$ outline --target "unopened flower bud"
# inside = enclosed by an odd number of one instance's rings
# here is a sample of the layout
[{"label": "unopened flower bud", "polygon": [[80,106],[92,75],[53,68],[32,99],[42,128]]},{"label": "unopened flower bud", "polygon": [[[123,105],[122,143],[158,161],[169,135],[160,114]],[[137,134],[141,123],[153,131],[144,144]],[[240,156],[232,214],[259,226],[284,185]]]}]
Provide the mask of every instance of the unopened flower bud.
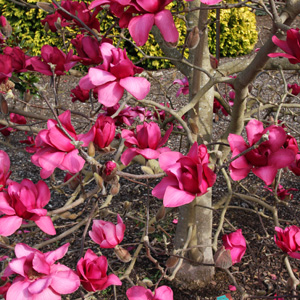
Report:
[{"label": "unopened flower bud", "polygon": [[158,221],[164,218],[165,216],[165,208],[163,204],[158,211],[156,215],[156,221]]},{"label": "unopened flower bud", "polygon": [[8,115],[9,111],[8,110],[8,106],[7,101],[3,98],[5,97],[1,97],[1,112],[6,115]]},{"label": "unopened flower bud", "polygon": [[190,32],[188,35],[186,43],[187,48],[191,49],[195,49],[197,46],[200,40],[199,30],[197,26],[195,26]]},{"label": "unopened flower bud", "polygon": [[115,245],[114,251],[119,260],[125,263],[130,262],[132,258],[130,254],[127,250],[122,247],[118,245],[116,247]]},{"label": "unopened flower bud", "polygon": [[109,161],[105,163],[102,174],[104,181],[108,182],[112,180],[115,176],[117,171],[117,164],[113,161]]},{"label": "unopened flower bud", "polygon": [[98,186],[102,189],[103,189],[103,179],[99,174],[95,172],[94,175],[95,180]]},{"label": "unopened flower bud", "polygon": [[223,245],[222,247],[218,249],[216,253],[214,254],[214,258],[215,266],[223,269],[227,269],[233,265],[232,260],[231,254],[229,249],[225,249],[225,248]]},{"label": "unopened flower bud", "polygon": [[166,267],[171,268],[175,267],[177,264],[179,260],[179,258],[174,256],[171,256],[166,262]]},{"label": "unopened flower bud", "polygon": [[112,185],[112,186],[110,190],[110,194],[114,196],[118,194],[120,189],[120,184],[119,183]]},{"label": "unopened flower bud", "polygon": [[95,155],[95,147],[93,142],[91,141],[88,146],[88,155],[92,157],[96,156]]}]

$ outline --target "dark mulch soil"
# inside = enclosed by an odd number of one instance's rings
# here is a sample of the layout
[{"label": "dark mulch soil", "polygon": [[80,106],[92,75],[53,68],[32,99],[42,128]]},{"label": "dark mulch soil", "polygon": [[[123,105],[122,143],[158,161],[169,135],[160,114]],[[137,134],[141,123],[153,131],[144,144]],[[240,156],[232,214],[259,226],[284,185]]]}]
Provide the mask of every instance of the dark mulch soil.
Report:
[{"label": "dark mulch soil", "polygon": [[[274,243],[274,225],[269,213],[257,205],[238,198],[233,198],[226,216],[224,228],[222,234],[230,233],[237,228],[241,228],[248,244],[246,253],[241,262],[233,266],[230,270],[240,285],[255,299],[273,299],[273,294],[284,295],[289,295],[286,285],[288,278],[287,272],[282,262],[281,252]],[[128,249],[132,255],[142,237],[146,211],[146,205],[150,191],[145,185],[138,185],[132,181],[121,179],[121,189],[119,194],[113,198],[109,210],[122,216],[126,226],[126,232],[122,245]],[[7,140],[2,137],[1,148],[9,153],[11,160],[12,180],[20,181],[24,178],[29,178],[36,182],[40,179],[39,174],[39,169],[30,162],[30,155],[23,150],[19,151],[21,146],[18,141],[24,139],[24,133],[16,132]],[[216,297],[231,292],[233,299],[240,299],[240,294],[236,292],[229,291],[230,279],[226,273],[221,270],[217,270],[214,280],[204,288],[194,291],[182,289],[171,282],[163,281],[159,285],[165,284],[171,286],[174,292],[174,299],[179,300],[215,299]],[[178,216],[178,211],[175,209],[156,225],[155,231],[149,235],[151,246],[156,249],[157,254],[151,253],[154,258],[164,267],[168,257],[167,252],[172,250],[172,237],[177,229],[172,220]],[[165,95],[170,96],[175,106],[180,106],[187,99],[183,97],[175,98],[177,87],[171,85],[174,79],[183,77],[177,71],[171,69],[151,73],[150,79],[154,87],[150,99],[161,102],[165,101]],[[149,259],[143,249],[137,260],[135,267],[130,276],[131,280],[136,284],[148,279],[155,284],[160,278],[161,273]],[[79,258],[84,228],[83,227],[61,241],[44,247],[40,250],[45,252],[56,248],[66,242],[71,242],[68,255],[61,261],[74,269]],[[62,76],[59,94],[64,109],[69,109],[73,112],[88,113],[87,104],[78,103],[72,103],[69,96],[70,90],[78,84],[79,78],[72,76]],[[239,184],[232,182],[234,191],[246,194],[254,193],[270,204],[274,203],[273,197],[263,187],[263,183],[254,176],[250,176]],[[294,199],[289,201],[286,206],[281,204],[279,216],[283,227],[292,224],[300,224],[299,204],[300,192],[294,192]],[[58,235],[70,228],[90,213],[93,205],[91,200],[70,212],[77,215],[76,219],[55,220]],[[22,242],[32,245],[45,241],[50,238],[33,227],[28,229],[29,233],[21,233],[8,238],[10,245]],[[266,87],[266,80],[271,86],[266,94],[270,98],[281,79],[278,72],[270,76],[261,77],[254,85],[254,92],[262,86]],[[101,253],[109,257],[110,268],[120,275],[125,271],[128,265],[119,261],[110,249],[101,249]],[[72,193],[72,190],[64,190],[65,195],[57,193],[52,185],[52,198],[47,208],[49,210],[61,207]],[[260,40],[257,46],[261,47],[261,43],[269,34],[269,21],[267,16],[257,18]],[[227,187],[221,174],[213,190],[213,200],[216,204],[226,192]],[[300,189],[299,179],[287,172],[282,173],[282,184],[287,188],[291,187]],[[220,120],[214,123],[215,135],[215,141],[228,123],[228,117],[220,116]],[[37,100],[31,103],[37,106],[29,107],[30,111],[40,114],[48,115],[46,104]],[[109,288],[105,291],[97,293],[89,299],[114,299],[113,289]],[[122,287],[116,287],[117,299],[125,299],[125,292],[130,286],[129,282],[124,280]],[[161,205],[161,201],[150,197],[150,216],[155,215]],[[100,249],[87,235],[84,244],[84,250],[90,248],[96,253],[100,254]],[[116,215],[108,214],[108,210],[102,210],[97,217],[116,222]],[[300,278],[300,262],[291,258],[291,264],[296,276]],[[90,123],[78,117],[74,121],[75,126],[82,129]],[[179,137],[170,140],[168,146],[178,150],[181,144]],[[126,171],[136,174],[142,173],[138,165],[127,167]],[[79,299],[84,292],[82,290],[72,295],[62,297],[66,299]],[[57,180],[56,185],[62,183],[64,175],[59,169],[55,175]],[[214,213],[214,230],[216,230],[219,219],[219,212]],[[7,249],[1,248],[1,254],[13,257],[13,253]],[[49,96],[51,103],[55,102],[49,89]],[[290,124],[297,127],[298,123],[294,123],[295,119],[291,119]],[[93,185],[85,187],[86,191],[92,190]],[[299,83],[299,78],[293,75],[293,79]],[[167,92],[163,94],[161,83]],[[51,179],[45,180],[51,187]],[[151,182],[149,186],[154,186],[156,182]],[[105,200],[100,197],[100,204]],[[11,149],[9,145],[19,148]]]}]

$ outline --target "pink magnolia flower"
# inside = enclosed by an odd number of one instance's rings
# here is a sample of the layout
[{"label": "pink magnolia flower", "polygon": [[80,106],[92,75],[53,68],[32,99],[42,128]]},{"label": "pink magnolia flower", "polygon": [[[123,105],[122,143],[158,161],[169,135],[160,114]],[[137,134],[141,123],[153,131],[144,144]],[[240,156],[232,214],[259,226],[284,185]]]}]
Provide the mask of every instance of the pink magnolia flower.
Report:
[{"label": "pink magnolia flower", "polygon": [[289,168],[295,175],[300,176],[300,154],[297,154],[294,161],[288,166]]},{"label": "pink magnolia flower", "polygon": [[[225,116],[228,116],[228,113],[218,100],[215,98],[214,97],[213,112],[215,113],[219,113],[220,109]],[[224,98],[226,98],[229,100],[228,103],[231,106],[235,105],[234,104],[235,92],[236,91],[232,90],[228,93],[228,97],[225,96],[227,95],[224,95]]]},{"label": "pink magnolia flower", "polygon": [[102,57],[99,46],[100,46],[99,42],[94,38],[89,36],[85,36],[82,34],[76,35],[76,39],[72,39],[71,42],[75,47],[77,51],[79,56],[73,56],[72,60],[76,61],[80,61],[83,65],[89,65],[93,64],[97,65],[101,63],[102,61]]},{"label": "pink magnolia flower", "polygon": [[[116,126],[120,126],[123,124],[130,126],[135,122],[138,117],[141,122],[142,122],[146,119],[151,118],[151,112],[142,107],[138,106],[132,107],[128,105],[124,105],[124,109],[122,109],[114,119]],[[102,109],[106,111],[103,115],[111,116],[115,114],[118,109],[119,109],[120,105],[118,102],[117,104],[111,107],[105,107]]]},{"label": "pink magnolia flower", "polygon": [[12,59],[9,55],[1,54],[0,55],[0,83],[4,82],[9,78],[12,76],[13,69],[12,66]]},{"label": "pink magnolia flower", "polygon": [[272,125],[264,129],[263,123],[254,119],[247,124],[246,129],[249,145],[245,142],[242,136],[233,134],[229,134],[228,140],[232,151],[232,157],[236,156],[258,142],[264,134],[268,133],[269,135],[268,140],[262,143],[255,149],[238,158],[231,163],[229,168],[231,176],[233,180],[240,180],[246,177],[251,170],[253,173],[264,181],[266,185],[270,185],[273,181],[277,173],[278,169],[286,167],[292,163],[295,159],[295,154],[294,150],[287,148],[283,148],[283,146],[286,141],[287,136],[283,128],[279,126]]},{"label": "pink magnolia flower", "polygon": [[7,281],[8,278],[6,277],[1,277],[0,283],[1,281],[0,291],[0,295],[2,295],[4,299],[8,299],[6,297],[7,291],[11,285],[11,282]]},{"label": "pink magnolia flower", "polygon": [[[171,150],[167,147],[162,147],[168,140],[171,133],[173,129],[173,125],[167,130],[163,138],[161,136],[161,132],[159,127],[155,122],[146,123],[145,121],[143,125],[137,125],[136,129],[136,133],[132,130],[128,130],[126,129],[122,130],[122,136],[125,140],[125,146],[130,147],[125,150],[121,157],[121,161],[124,165],[128,165],[131,161],[136,155],[141,155],[147,159],[154,159],[158,158],[161,153]],[[136,146],[136,148],[133,147]]]},{"label": "pink magnolia flower", "polygon": [[209,154],[207,153],[207,149],[205,145],[199,145],[195,142],[186,157],[179,152],[165,152],[160,155],[159,160],[160,167],[164,170],[167,175],[152,191],[153,196],[163,200],[164,207],[178,207],[189,203],[193,201],[195,197],[205,194],[208,188],[212,186],[216,179],[216,175],[209,167]]},{"label": "pink magnolia flower", "polygon": [[158,27],[165,41],[172,43],[176,43],[178,39],[179,35],[174,22],[171,12],[164,8],[173,0],[154,0],[150,1],[138,0],[94,0],[89,7],[89,10],[101,5],[109,4],[111,12],[120,18],[119,24],[121,28],[128,28],[131,36],[138,46],[141,46],[145,44],[148,38],[151,28],[155,25]]},{"label": "pink magnolia flower", "polygon": [[[160,31],[165,41],[171,43],[175,43],[178,41],[179,35],[172,16],[171,12],[164,8],[173,0],[156,0],[150,1],[136,0],[132,0],[131,8],[132,8],[134,16],[130,20],[128,24],[128,28],[131,36],[138,46],[142,46],[147,42],[150,31],[155,24]],[[120,21],[120,25],[122,28],[122,21],[125,21],[121,19]],[[141,14],[137,16],[134,14]]]},{"label": "pink magnolia flower", "polygon": [[141,286],[133,286],[127,290],[126,295],[127,296],[129,300],[173,300],[173,292],[171,288],[167,286],[162,286],[156,289],[154,295],[153,294],[150,290],[145,288]]},{"label": "pink magnolia flower", "polygon": [[56,234],[56,232],[51,219],[47,214],[47,210],[42,208],[50,201],[50,191],[46,183],[40,180],[36,185],[28,179],[23,179],[21,183],[10,181],[6,192],[0,192],[0,212],[5,215],[0,218],[0,235],[8,236],[14,233],[21,225],[24,219],[34,221],[39,228],[46,233],[52,235]]},{"label": "pink magnolia flower", "polygon": [[72,98],[72,102],[78,101],[82,102],[86,102],[89,98],[89,90],[87,90],[81,89],[79,85],[77,85],[73,90],[72,88],[71,93],[70,95]]},{"label": "pink magnolia flower", "polygon": [[[83,1],[81,2],[69,0],[61,0],[61,6],[65,9],[72,14],[76,16],[84,23],[92,29],[94,29],[99,32],[100,30],[100,25],[99,21],[96,17],[99,11],[97,8],[92,14],[88,9],[86,5]],[[55,23],[58,22],[58,18],[60,18],[60,25],[63,27],[68,26],[81,28],[81,31],[86,31],[80,27],[83,27],[77,20],[73,20],[70,16],[66,14],[61,10],[57,10],[54,14],[48,15],[41,22],[43,25],[48,24],[49,28],[52,32],[56,32],[57,30]]]},{"label": "pink magnolia flower", "polygon": [[232,264],[234,264],[240,262],[245,253],[246,249],[246,241],[243,235],[242,236],[242,231],[243,230],[239,229],[238,230],[234,232],[227,235],[222,236],[223,244],[224,248],[230,250],[230,252],[232,260]]},{"label": "pink magnolia flower", "polygon": [[275,227],[275,230],[278,236],[274,235],[274,239],[276,244],[282,251],[286,253],[290,256],[297,259],[300,259],[300,228],[297,226],[293,225],[289,227],[286,227],[284,230],[279,227]]},{"label": "pink magnolia flower", "polygon": [[102,290],[106,289],[109,285],[117,285],[119,286],[123,284],[118,277],[113,274],[107,275],[107,270],[108,266],[107,262],[107,258],[103,255],[99,257],[90,249],[88,249],[84,257],[79,260],[77,264],[77,273],[80,278],[81,285],[88,291],[93,291],[93,292]]},{"label": "pink magnolia flower", "polygon": [[288,59],[291,64],[295,64],[300,62],[300,37],[299,28],[296,29],[292,28],[287,31],[287,36],[286,41],[280,40],[275,36],[272,37],[272,39],[273,43],[284,51],[284,53],[271,53],[267,55],[272,58],[277,57],[284,57],[288,58]]},{"label": "pink magnolia flower", "polygon": [[283,147],[287,149],[292,149],[290,150],[294,151],[295,155],[297,154],[299,150],[297,140],[292,136],[288,134],[287,134],[285,143],[284,143]]},{"label": "pink magnolia flower", "polygon": [[33,68],[33,70],[46,75],[51,76],[53,75],[52,70],[50,64],[52,64],[54,69],[54,73],[57,75],[65,75],[65,72],[69,71],[76,63],[71,61],[73,53],[73,50],[69,51],[67,55],[62,51],[56,47],[52,47],[48,45],[44,45],[41,49],[41,57],[32,57],[26,61],[26,68],[31,67]]},{"label": "pink magnolia flower", "polygon": [[4,54],[9,55],[12,59],[12,65],[13,71],[18,73],[21,72],[27,72],[26,63],[26,62],[30,57],[27,55],[18,47],[10,48],[12,47],[6,47],[3,52]]},{"label": "pink magnolia flower", "polygon": [[189,94],[189,83],[187,77],[185,77],[181,80],[182,79],[177,79],[173,81],[173,84],[177,84],[176,83],[182,86],[183,87],[180,87],[176,94],[176,97],[178,97],[181,93],[185,95]]},{"label": "pink magnolia flower", "polygon": [[1,150],[0,151],[0,192],[6,187],[6,183],[11,173],[10,168],[10,159],[8,155],[5,151]]},{"label": "pink magnolia flower", "polygon": [[136,98],[140,100],[144,99],[150,90],[150,83],[145,78],[139,77],[132,77],[137,73],[141,73],[143,69],[135,66],[128,58],[126,54],[126,49],[122,50],[113,46],[108,43],[102,43],[100,47],[101,53],[103,57],[103,63],[101,66],[94,68],[90,68],[88,74],[80,80],[79,85],[82,89],[88,89],[86,90],[94,89],[98,94],[98,101],[102,104],[108,107],[114,106],[122,97],[125,89]]},{"label": "pink magnolia flower", "polygon": [[[12,113],[10,113],[10,120],[13,124],[14,123],[22,125],[27,123],[27,121],[25,117],[18,114]],[[7,126],[0,124],[0,133],[4,136],[9,136],[11,133],[12,132],[17,130]]]},{"label": "pink magnolia flower", "polygon": [[104,248],[113,248],[119,244],[120,243],[121,243],[124,237],[124,233],[126,228],[121,217],[118,214],[117,219],[117,225],[114,225],[113,223],[101,220],[93,220],[93,224],[92,229],[89,233],[91,239],[101,247]]},{"label": "pink magnolia flower", "polygon": [[296,84],[288,84],[288,88],[289,90],[292,89],[292,94],[296,96],[300,93],[300,87],[299,85],[295,83]]},{"label": "pink magnolia flower", "polygon": [[[277,193],[278,198],[282,200],[292,200],[293,198],[293,194],[289,193],[291,191],[298,191],[298,189],[294,188],[285,189],[282,185],[279,184],[278,186]],[[271,192],[274,196],[274,189],[270,187],[265,186],[264,188]]]},{"label": "pink magnolia flower", "polygon": [[95,136],[93,141],[95,145],[99,147],[101,149],[105,148],[109,146],[113,140],[115,136],[116,127],[114,123],[114,121],[111,117],[107,116],[100,115],[97,119],[95,125],[94,123]]},{"label": "pink magnolia flower", "polygon": [[[56,120],[50,119],[47,123],[47,129],[41,130],[35,140],[36,146],[38,149],[31,159],[32,163],[42,168],[40,174],[43,179],[47,178],[53,173],[55,168],[66,170],[74,174],[78,172],[83,168],[85,161],[82,157],[78,155],[79,152],[71,142],[70,138],[66,136],[64,132],[58,127]],[[70,111],[66,111],[58,117],[63,127],[75,141],[79,141],[77,136],[74,128],[71,123],[71,115]],[[83,144],[83,146],[87,146],[88,142]]]},{"label": "pink magnolia flower", "polygon": [[55,261],[60,259],[67,253],[68,249],[69,243],[62,246],[56,250],[43,253],[25,244],[20,243],[15,246],[15,252],[16,258],[11,261],[5,271],[4,276],[18,275],[17,276],[12,283],[7,292],[6,300],[15,300],[19,299],[26,300],[61,300],[61,294],[67,294],[72,293],[77,290],[80,284],[79,278],[73,270],[59,263],[55,264]]}]

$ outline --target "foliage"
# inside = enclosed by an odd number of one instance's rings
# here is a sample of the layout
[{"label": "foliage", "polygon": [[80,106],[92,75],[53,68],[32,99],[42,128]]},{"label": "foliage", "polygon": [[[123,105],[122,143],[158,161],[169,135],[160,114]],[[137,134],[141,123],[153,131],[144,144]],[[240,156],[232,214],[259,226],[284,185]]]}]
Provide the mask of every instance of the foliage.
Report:
[{"label": "foliage", "polygon": [[[51,32],[45,32],[44,28],[40,21],[45,17],[46,13],[39,9],[29,8],[17,5],[11,2],[4,0],[0,0],[0,15],[6,17],[13,29],[13,33],[9,41],[10,45],[19,46],[29,54],[32,55],[36,55],[40,54],[40,50],[42,46],[47,44],[54,46],[63,45],[62,41],[56,35]],[[27,2],[34,4],[38,2],[38,0],[31,0]]]},{"label": "foliage", "polygon": [[[220,55],[224,57],[231,57],[248,54],[250,52],[251,52],[256,43],[258,38],[258,34],[256,28],[256,21],[255,14],[250,9],[246,7],[236,8],[221,10],[220,13]],[[209,40],[209,48],[211,53],[214,54],[216,53],[216,11],[214,10],[210,12],[210,17],[211,23],[209,26],[210,28],[208,36]]]}]

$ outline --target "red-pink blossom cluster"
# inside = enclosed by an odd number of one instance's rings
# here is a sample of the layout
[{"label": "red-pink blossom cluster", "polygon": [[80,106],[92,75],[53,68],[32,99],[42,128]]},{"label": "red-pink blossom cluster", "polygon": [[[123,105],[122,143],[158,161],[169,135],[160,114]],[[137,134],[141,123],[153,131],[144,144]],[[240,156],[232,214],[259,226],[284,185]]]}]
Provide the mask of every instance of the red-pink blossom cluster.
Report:
[{"label": "red-pink blossom cluster", "polygon": [[78,275],[68,267],[59,263],[54,263],[60,259],[67,253],[69,244],[68,243],[53,251],[43,253],[25,244],[20,243],[15,246],[15,252],[16,258],[10,262],[4,272],[5,277],[16,275],[11,285],[8,289],[6,295],[6,300],[14,300],[18,299],[27,300],[60,300],[62,294],[67,294],[75,292],[78,289],[80,282]]},{"label": "red-pink blossom cluster", "polygon": [[154,295],[151,291],[151,290],[144,288],[146,287],[138,286],[133,286],[127,290],[126,295],[127,296],[129,300],[173,300],[173,292],[171,288],[167,286],[162,286],[156,289],[154,293]]},{"label": "red-pink blossom cluster", "polygon": [[209,167],[209,155],[205,145],[199,145],[195,142],[186,156],[185,156],[179,152],[164,152],[159,157],[159,161],[160,167],[164,170],[167,175],[152,191],[152,195],[160,199],[163,199],[163,203],[165,207],[178,207],[189,203],[193,201],[195,197],[205,194],[208,190],[207,189],[215,183],[216,175]]},{"label": "red-pink blossom cluster", "polygon": [[284,51],[283,53],[271,53],[267,55],[272,58],[277,57],[284,57],[288,58],[289,62],[292,64],[300,63],[300,37],[299,28],[296,29],[292,28],[287,31],[287,36],[285,41],[279,39],[275,36],[272,37],[272,39],[273,43]]},{"label": "red-pink blossom cluster", "polygon": [[0,218],[0,235],[7,236],[12,235],[21,225],[24,219],[34,221],[39,228],[46,233],[52,235],[57,234],[51,219],[47,214],[47,210],[42,207],[47,205],[50,199],[50,191],[46,183],[40,180],[36,185],[28,179],[23,179],[21,183],[18,183],[10,180],[8,186],[4,191],[0,192],[0,212],[5,215]]},{"label": "red-pink blossom cluster", "polygon": [[[87,8],[86,3],[82,1],[62,0],[61,3],[62,8],[66,10],[70,13],[77,17],[85,24],[90,28],[95,30],[99,32],[100,30],[100,25],[99,21],[96,17],[100,9],[96,9],[92,14]],[[62,11],[63,10],[58,9],[54,14],[51,14],[41,21],[44,26],[47,22],[49,28],[52,32],[56,32],[57,28],[56,23],[60,22],[59,23],[61,27],[69,26],[74,27],[79,27],[83,32],[82,24],[76,20],[72,19],[69,15]],[[55,6],[56,9],[56,5]]]},{"label": "red-pink blossom cluster", "polygon": [[109,43],[102,43],[99,48],[103,59],[103,64],[94,68],[90,68],[88,74],[80,80],[79,85],[81,89],[89,90],[93,89],[98,95],[98,101],[102,104],[108,107],[111,107],[117,104],[122,97],[125,89],[136,98],[140,100],[144,99],[150,90],[150,83],[144,77],[134,77],[134,74],[141,73],[143,69],[134,65],[128,58],[125,49],[123,50],[116,48]]},{"label": "red-pink blossom cluster", "polygon": [[129,148],[124,151],[121,157],[121,161],[124,165],[128,165],[131,161],[136,155],[141,155],[147,159],[154,159],[158,158],[161,153],[171,150],[167,147],[162,147],[168,140],[171,133],[173,129],[173,125],[168,129],[163,138],[161,136],[161,132],[159,127],[156,123],[152,122],[148,123],[144,122],[143,125],[137,125],[135,134],[134,130],[122,129],[122,136],[125,140],[124,144]]},{"label": "red-pink blossom cluster", "polygon": [[[78,155],[79,151],[72,142],[70,138],[60,129],[56,120],[49,119],[47,123],[47,129],[41,130],[35,140],[35,145],[38,149],[31,159],[32,163],[41,168],[40,176],[45,179],[53,173],[55,168],[66,170],[74,174],[78,172],[83,168],[85,161],[82,157]],[[58,117],[64,129],[75,141],[79,140],[74,128],[71,123],[71,115],[70,111],[66,111]],[[88,143],[82,145],[87,147]],[[87,134],[89,137],[90,133]],[[91,139],[87,138],[88,141]]]},{"label": "red-pink blossom cluster", "polygon": [[261,143],[257,148],[234,160],[230,165],[230,174],[233,180],[240,180],[246,177],[249,173],[251,171],[265,182],[265,184],[270,185],[273,181],[277,173],[278,169],[286,167],[295,161],[295,150],[294,143],[290,148],[288,144],[285,148],[284,146],[287,140],[287,135],[281,126],[272,125],[264,129],[263,123],[257,120],[253,119],[247,124],[246,129],[248,140],[248,144],[244,141],[243,137],[235,134],[230,134],[228,138],[232,153],[232,157],[235,157],[255,144],[261,139],[264,134],[268,135],[267,140]]},{"label": "red-pink blossom cluster", "polygon": [[93,220],[92,230],[90,232],[89,230],[89,235],[94,242],[98,244],[101,248],[114,248],[120,243],[121,243],[124,237],[124,233],[126,228],[121,217],[118,214],[117,219],[117,225],[114,225],[113,223],[101,220]]},{"label": "red-pink blossom cluster", "polygon": [[246,241],[243,235],[242,236],[242,231],[243,230],[239,229],[238,230],[227,235],[223,235],[222,237],[224,249],[229,249],[230,251],[231,256],[232,260],[232,264],[234,264],[240,262],[245,253],[246,249]]},{"label": "red-pink blossom cluster", "polygon": [[108,267],[107,258],[103,255],[99,257],[90,249],[88,249],[85,254],[85,256],[78,261],[77,266],[77,273],[80,279],[81,284],[85,290],[93,292],[103,290],[112,285],[116,285],[120,286],[122,283],[118,277],[113,274],[107,275],[107,271]]},{"label": "red-pink blossom cluster", "polygon": [[275,242],[279,248],[290,256],[297,259],[300,259],[300,229],[297,225],[293,225],[289,227],[286,227],[284,230],[279,227],[275,227],[275,230],[277,234],[274,237]]}]

